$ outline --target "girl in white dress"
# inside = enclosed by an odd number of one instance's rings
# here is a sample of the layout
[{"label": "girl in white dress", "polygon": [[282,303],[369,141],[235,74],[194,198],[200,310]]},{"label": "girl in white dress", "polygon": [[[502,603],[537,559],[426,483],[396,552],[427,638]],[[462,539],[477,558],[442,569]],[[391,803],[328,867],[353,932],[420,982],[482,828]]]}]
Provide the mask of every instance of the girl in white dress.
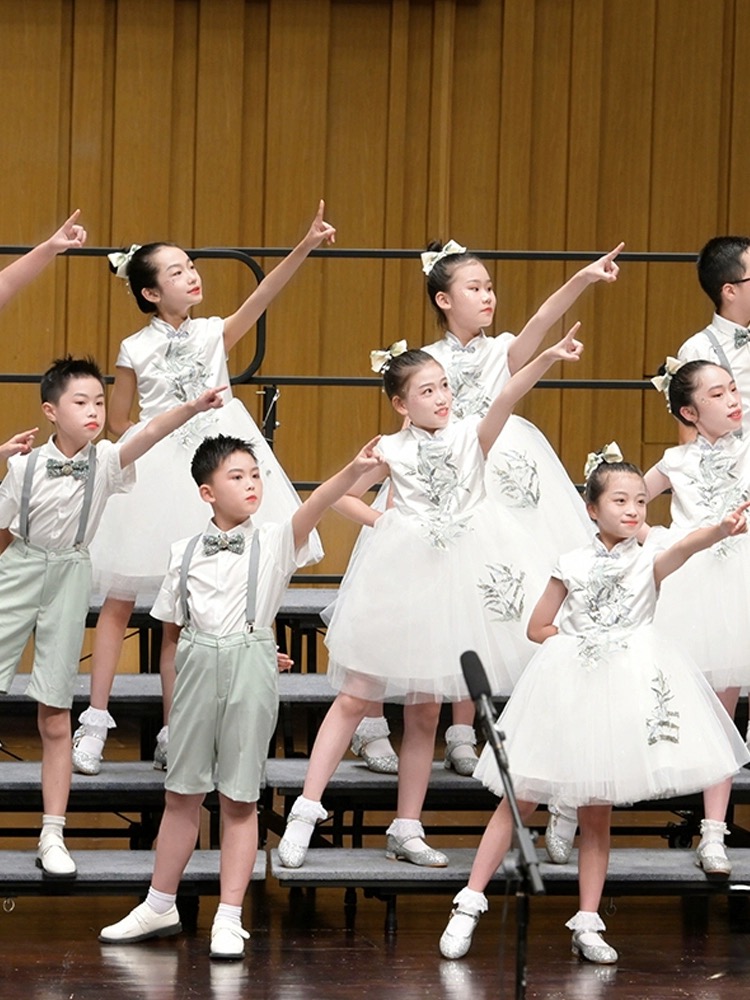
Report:
[{"label": "girl in white dress", "polygon": [[[672,488],[670,541],[681,539],[689,532],[725,516],[750,496],[750,439],[736,434],[741,431],[744,410],[732,374],[714,363],[702,360],[683,363],[669,358],[663,375],[653,381],[666,394],[670,412],[685,426],[696,429],[697,435],[693,441],[666,450],[661,460],[644,476],[649,499]],[[665,583],[656,617],[656,624],[687,649],[733,719],[741,687],[750,683],[750,537],[729,538],[698,555],[679,576]],[[727,879],[732,871],[724,846],[726,812],[732,791],[730,778],[720,785],[706,790],[697,861],[709,878]]]},{"label": "girl in white dress", "polygon": [[[475,647],[491,666],[493,691],[509,692],[529,654],[522,621],[526,596],[537,584],[518,568],[526,547],[534,543],[516,525],[499,521],[484,489],[484,466],[487,454],[515,404],[557,360],[577,360],[583,346],[574,340],[577,324],[559,344],[542,353],[509,381],[482,418],[474,416],[458,422],[451,419],[452,392],[444,369],[424,351],[408,351],[385,362],[384,387],[397,413],[410,422],[402,431],[379,439],[380,467],[361,479],[347,500],[337,505],[375,526],[370,540],[347,570],[328,631],[329,679],[338,694],[317,734],[302,794],[293,805],[279,849],[281,864],[297,868],[303,863],[315,823],[327,815],[320,802],[326,787],[371,699],[404,701],[404,732],[399,769],[397,817],[387,831],[387,856],[425,866],[445,866],[447,857],[426,845],[420,815],[432,767],[435,733],[442,700],[462,700],[468,696],[459,665],[460,653]],[[369,487],[390,476],[393,506],[381,514],[359,499]]]},{"label": "girl in white dress", "polygon": [[[478,257],[451,239],[447,244],[432,243],[422,257],[428,297],[444,333],[442,340],[424,347],[446,370],[453,395],[453,410],[455,417],[484,416],[491,402],[512,375],[537,352],[545,336],[590,285],[600,282],[613,283],[620,274],[616,259],[624,244],[578,271],[540,306],[518,335],[506,332],[492,338],[484,333],[493,323],[497,301],[488,269]],[[561,553],[587,541],[593,532],[585,507],[568,474],[542,432],[529,421],[514,414],[508,420],[486,461],[485,484],[488,496],[499,506],[502,520],[514,519],[534,536],[534,545],[521,565],[525,568],[532,562],[545,579]],[[453,704],[453,724],[446,732],[445,767],[470,776],[476,764],[473,702],[467,701]],[[379,706],[372,706],[354,737],[352,749],[375,769],[397,771],[397,759],[388,739],[388,727]]]},{"label": "girl in white dress", "polygon": [[[195,418],[137,462],[137,485],[131,493],[108,506],[91,550],[94,594],[104,601],[97,624],[92,657],[91,704],[80,716],[81,725],[74,735],[73,762],[78,772],[98,774],[108,729],[115,725],[106,709],[126,629],[134,604],[152,604],[167,568],[171,542],[201,530],[205,520],[205,506],[197,495],[190,474],[190,462],[196,447],[204,437],[223,433],[251,442],[264,477],[265,516],[275,520],[290,517],[301,501],[250,415],[228,388],[223,409],[215,417]],[[205,388],[229,383],[226,358],[316,246],[335,240],[335,229],[323,220],[323,201],[304,239],[258,286],[231,316],[193,319],[190,311],[203,300],[201,276],[185,251],[171,243],[152,243],[113,257],[111,262],[118,276],[126,279],[140,311],[152,317],[148,325],[121,343],[109,412],[109,429],[126,437],[137,432],[144,421],[186,399],[197,397]],[[166,766],[167,725],[174,683],[173,671],[164,668],[161,673],[165,726],[158,737],[155,766]],[[132,425],[129,414],[136,394],[140,405],[140,423]],[[323,555],[316,535],[314,562]]]},{"label": "girl in white dress", "polygon": [[[703,676],[672,639],[659,634],[652,624],[660,583],[694,553],[747,530],[743,504],[716,524],[689,534],[665,551],[636,540],[645,520],[647,489],[639,469],[629,463],[601,461],[601,456],[590,456],[585,500],[599,533],[590,544],[561,557],[527,627],[529,638],[542,645],[526,669],[496,725],[505,734],[509,767],[524,821],[538,804],[556,796],[577,809],[581,830],[579,857],[580,911],[565,925],[573,931],[573,950],[592,962],[608,964],[617,961],[617,953],[599,935],[605,928],[597,912],[607,872],[612,805],[693,792],[731,777],[750,757],[733,724]],[[439,943],[446,958],[460,958],[468,951],[477,919],[488,908],[484,890],[511,845],[514,824],[505,798],[490,820],[480,843],[468,883],[454,899],[455,909]],[[494,756],[486,746],[475,775],[500,796],[504,792]]]}]

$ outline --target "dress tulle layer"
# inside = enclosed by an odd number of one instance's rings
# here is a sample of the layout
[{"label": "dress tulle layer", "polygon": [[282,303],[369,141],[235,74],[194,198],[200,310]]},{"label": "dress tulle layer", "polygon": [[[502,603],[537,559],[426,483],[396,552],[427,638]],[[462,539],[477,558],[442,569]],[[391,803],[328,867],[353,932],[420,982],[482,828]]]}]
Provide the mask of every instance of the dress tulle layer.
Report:
[{"label": "dress tulle layer", "polygon": [[[545,802],[556,798],[574,806],[603,803],[624,804],[702,790],[734,774],[750,757],[734,725],[697,667],[675,646],[648,624],[618,640],[612,637],[606,654],[594,665],[580,654],[580,639],[562,633],[545,641],[524,673],[496,726],[506,735],[506,746],[515,792],[520,799]],[[474,775],[499,796],[504,789],[489,746],[483,753]]]},{"label": "dress tulle layer", "polygon": [[392,509],[381,516],[348,570],[336,602],[326,641],[329,651],[329,680],[334,688],[366,699],[393,701],[461,700],[469,697],[460,669],[460,653],[474,649],[483,661],[494,693],[509,693],[535,648],[525,637],[526,621],[546,581],[542,574],[526,568],[534,542],[515,521],[498,515],[497,507],[485,500],[472,511],[471,528],[442,548],[429,544],[416,520]]}]

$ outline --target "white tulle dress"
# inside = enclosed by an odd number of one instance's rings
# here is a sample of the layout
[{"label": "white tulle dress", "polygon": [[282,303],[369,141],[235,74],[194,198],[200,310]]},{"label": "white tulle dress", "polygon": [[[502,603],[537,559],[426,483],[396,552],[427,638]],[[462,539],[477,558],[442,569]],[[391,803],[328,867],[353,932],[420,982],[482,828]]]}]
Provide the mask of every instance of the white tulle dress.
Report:
[{"label": "white tulle dress", "polygon": [[[700,671],[677,644],[659,632],[652,622],[657,598],[652,562],[659,550],[654,546],[641,547],[634,538],[618,544],[609,552],[597,537],[591,544],[561,557],[554,574],[568,590],[559,616],[559,633],[545,641],[525,670],[496,726],[505,734],[510,770],[519,799],[544,802],[557,798],[573,806],[610,803],[623,804],[702,790],[737,772],[750,756],[734,725]],[[474,775],[499,796],[504,789],[489,745],[483,752]]]},{"label": "white tulle dress", "polygon": [[[168,567],[171,543],[202,530],[210,512],[189,472],[194,450],[205,437],[224,433],[251,442],[262,473],[264,496],[255,521],[281,521],[291,516],[301,501],[246,408],[226,389],[223,408],[198,415],[154,447],[136,462],[137,482],[131,493],[111,498],[90,549],[93,569],[93,594],[101,601],[107,595],[144,604],[153,603]],[[122,342],[116,364],[135,371],[140,407],[140,422],[128,430],[121,440],[131,437],[153,417],[202,393],[205,389],[229,383],[223,336],[223,321],[220,317],[187,319],[178,330],[156,316],[146,327]],[[316,535],[311,553],[313,563],[322,557],[322,548]]]},{"label": "white tulle dress", "polygon": [[[546,573],[551,570],[560,554],[585,543],[593,536],[595,529],[587,514],[585,506],[558,457],[541,431],[522,417],[511,415],[487,458],[485,485],[490,498],[513,513],[535,537],[533,557]],[[464,347],[456,336],[448,331],[442,340],[424,347],[446,370],[453,394],[453,414],[460,419],[475,414],[482,417],[511,376],[508,364],[508,351],[515,338],[513,334],[504,333],[492,338],[480,333]]]},{"label": "white tulle dress", "polygon": [[[655,620],[662,630],[671,635],[687,649],[715,691],[750,685],[750,536],[742,535],[724,541],[692,557],[681,570],[664,581]],[[715,524],[750,496],[750,440],[729,434],[711,444],[701,436],[691,443],[668,449],[656,467],[670,482],[672,490],[671,511],[672,521],[665,544],[671,544],[698,527]]]},{"label": "white tulle dress", "polygon": [[494,693],[509,693],[534,648],[525,637],[526,620],[544,584],[544,575],[525,567],[534,541],[512,518],[498,517],[497,506],[487,500],[484,488],[484,458],[477,437],[478,418],[472,417],[432,433],[413,426],[381,439],[378,447],[389,466],[394,506],[383,513],[346,571],[326,639],[329,652],[329,679],[334,689],[374,700],[398,701],[463,700],[469,696],[460,669],[460,653],[474,648],[486,664]]}]

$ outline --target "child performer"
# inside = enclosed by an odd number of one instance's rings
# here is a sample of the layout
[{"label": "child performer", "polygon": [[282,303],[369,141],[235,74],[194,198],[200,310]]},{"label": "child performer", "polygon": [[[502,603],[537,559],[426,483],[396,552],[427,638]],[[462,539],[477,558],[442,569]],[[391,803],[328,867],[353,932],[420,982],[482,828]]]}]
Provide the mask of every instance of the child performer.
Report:
[{"label": "child performer", "polygon": [[35,247],[29,252],[0,271],[0,310],[4,307],[14,295],[33,280],[58,255],[70,249],[80,248],[85,244],[87,236],[86,229],[77,222],[81,211],[77,209],[52,236]]},{"label": "child performer", "polygon": [[[435,735],[442,700],[457,701],[468,697],[458,662],[461,651],[477,647],[492,670],[492,691],[508,694],[530,654],[521,622],[527,591],[537,588],[531,573],[518,570],[525,562],[524,549],[533,544],[517,525],[499,519],[484,490],[485,459],[515,404],[557,360],[577,361],[583,346],[574,339],[577,323],[560,343],[542,353],[510,379],[484,415],[454,421],[451,416],[452,395],[445,369],[426,352],[414,349],[387,360],[383,367],[384,387],[397,413],[409,422],[400,432],[380,439],[380,465],[351,490],[345,513],[376,528],[346,573],[327,635],[330,684],[339,692],[317,734],[303,790],[293,806],[278,850],[281,863],[291,868],[302,865],[316,821],[326,816],[320,799],[370,701],[404,701],[404,737],[400,756],[397,817],[388,829],[386,857],[428,866],[446,866],[447,856],[425,844],[420,815],[432,767]],[[392,480],[393,506],[382,514],[357,498],[386,475]]]},{"label": "child performer", "polygon": [[[95,594],[104,597],[92,651],[91,705],[82,714],[74,738],[73,761],[78,772],[98,774],[108,729],[115,723],[106,709],[126,630],[135,602],[152,604],[167,566],[171,542],[199,530],[206,514],[189,475],[190,454],[203,437],[221,432],[251,441],[265,482],[266,508],[277,518],[291,515],[301,501],[248,412],[227,387],[224,410],[191,423],[167,439],[138,466],[138,484],[127,497],[119,498],[109,507],[92,550]],[[111,404],[109,426],[114,433],[129,435],[137,431],[128,417],[137,393],[142,421],[164,411],[179,401],[195,398],[206,386],[229,383],[225,356],[238,343],[318,244],[335,239],[335,230],[323,218],[323,201],[304,239],[260,284],[232,316],[192,319],[191,310],[203,300],[201,276],[184,250],[172,244],[152,243],[115,256],[116,274],[125,278],[141,312],[152,316],[148,325],[121,343]],[[166,727],[174,680],[167,663],[161,671],[165,726],[158,739],[154,766],[165,767],[168,732]],[[323,556],[317,534],[310,549],[312,563]]]},{"label": "child performer", "polygon": [[201,805],[206,793],[218,787],[222,824],[220,903],[211,930],[210,957],[220,959],[240,959],[249,934],[241,927],[241,907],[257,854],[257,803],[278,708],[276,649],[272,626],[290,576],[309,559],[305,547],[322,514],[372,468],[380,465],[373,440],[341,471],[317,488],[284,524],[255,523],[265,484],[251,445],[241,440],[222,435],[204,440],[193,457],[192,470],[201,498],[212,506],[213,515],[204,535],[173,544],[168,573],[151,613],[165,623],[165,653],[179,668],[170,723],[171,734],[166,782],[166,808],[158,836],[154,874],[146,901],[117,923],[102,930],[99,940],[110,943],[130,943],[181,931],[175,900],[178,886],[199,834]]},{"label": "child performer", "polygon": [[[606,929],[597,912],[608,867],[611,805],[691,792],[726,780],[750,757],[735,728],[703,676],[670,638],[658,634],[652,623],[660,583],[695,553],[747,530],[744,503],[717,524],[694,531],[665,551],[640,546],[637,536],[645,521],[647,490],[639,469],[627,462],[602,460],[602,454],[588,456],[585,500],[599,531],[593,542],[562,557],[529,621],[528,637],[542,645],[522,676],[496,726],[507,734],[508,759],[522,817],[529,818],[537,803],[555,795],[578,810],[581,833],[579,857],[580,910],[566,925],[573,931],[572,950],[594,963],[616,963],[618,954],[599,934]],[[494,812],[479,846],[468,884],[454,899],[455,908],[439,943],[442,955],[449,958],[461,958],[469,949],[476,922],[488,906],[484,890],[511,845],[513,825],[506,799]],[[486,746],[475,775],[499,795],[503,786],[490,748]]]},{"label": "child performer", "polygon": [[[490,276],[482,260],[451,239],[444,245],[434,242],[422,256],[428,296],[444,335],[440,341],[423,347],[446,369],[453,395],[455,417],[483,416],[507,380],[537,352],[546,334],[592,283],[617,281],[619,270],[616,259],[624,244],[578,271],[543,303],[517,336],[507,332],[491,338],[484,333],[493,323],[497,299]],[[527,420],[511,414],[487,460],[485,480],[488,497],[501,506],[500,517],[516,517],[533,535],[535,544],[521,565],[524,569],[531,558],[545,577],[561,553],[590,539],[592,529],[583,504],[560,461],[542,433]],[[453,705],[453,724],[446,732],[445,767],[470,776],[476,764],[473,702],[467,701]],[[397,770],[397,759],[388,740],[388,725],[378,707],[378,718],[365,718],[355,734],[352,749],[377,770]],[[372,706],[367,715],[374,714],[377,708]]]},{"label": "child performer", "polygon": [[[701,287],[711,300],[715,310],[709,325],[683,343],[678,352],[678,359],[683,362],[699,360],[707,360],[726,368],[736,381],[744,409],[743,423],[745,433],[750,433],[750,300],[750,236],[717,236],[708,241],[698,255],[697,272]],[[687,440],[690,436],[686,426],[681,426],[681,440]]]},{"label": "child performer", "polygon": [[[693,441],[665,451],[661,460],[646,473],[645,480],[649,499],[671,488],[671,525],[668,538],[675,540],[726,515],[750,496],[750,439],[736,436],[743,422],[743,405],[731,372],[711,362],[698,360],[681,365],[671,357],[667,362],[664,375],[653,380],[667,398],[669,411],[692,432]],[[747,613],[750,590],[750,539],[744,537],[728,539],[695,557],[680,575],[664,584],[655,623],[688,650],[731,717],[735,714],[740,688],[750,684],[750,620]],[[724,850],[725,820],[731,792],[731,778],[704,792],[704,816],[696,860],[709,878],[727,879],[732,866]]]},{"label": "child performer", "polygon": [[43,447],[11,459],[8,472],[0,487],[0,528],[9,528],[14,540],[0,558],[0,691],[7,692],[30,634],[35,631],[34,662],[26,694],[38,701],[38,726],[42,741],[42,790],[44,817],[36,864],[51,878],[75,877],[76,867],[66,848],[62,837],[71,777],[70,744],[70,709],[89,603],[91,574],[88,548],[109,496],[130,489],[135,479],[134,462],[158,441],[197,414],[222,405],[222,388],[211,389],[159,416],[121,445],[105,441],[92,445],[105,424],[105,390],[102,375],[93,360],[66,358],[54,362],[41,381],[42,410],[56,431]]}]

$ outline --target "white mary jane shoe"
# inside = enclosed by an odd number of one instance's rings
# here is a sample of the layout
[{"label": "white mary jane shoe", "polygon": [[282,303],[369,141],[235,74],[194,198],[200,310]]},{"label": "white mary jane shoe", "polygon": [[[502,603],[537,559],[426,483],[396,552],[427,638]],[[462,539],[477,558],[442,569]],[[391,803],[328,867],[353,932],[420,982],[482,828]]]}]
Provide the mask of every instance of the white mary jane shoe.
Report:
[{"label": "white mary jane shoe", "polygon": [[182,928],[177,907],[173,904],[165,914],[156,914],[145,901],[137,906],[118,923],[104,927],[99,935],[99,941],[112,944],[132,944],[158,937],[172,936],[180,932]]},{"label": "white mary jane shoe", "polygon": [[448,959],[458,959],[464,957],[468,952],[472,942],[473,934],[479,919],[480,913],[470,913],[455,907],[452,911],[450,919],[440,939],[439,948],[441,955]]},{"label": "white mary jane shoe", "polygon": [[211,930],[211,936],[209,956],[211,959],[224,960],[239,960],[243,958],[245,953],[244,946],[244,941],[250,939],[250,934],[240,925],[224,920],[216,919],[213,923]]},{"label": "white mary jane shoe", "polygon": [[75,863],[69,853],[61,835],[55,832],[43,834],[40,838],[37,851],[36,866],[41,869],[44,878],[64,880],[77,878],[77,871]]},{"label": "white mary jane shoe", "polygon": [[594,931],[573,931],[571,949],[574,954],[592,963],[606,965],[615,964],[618,960],[618,954],[616,950],[606,943],[599,933]]}]

